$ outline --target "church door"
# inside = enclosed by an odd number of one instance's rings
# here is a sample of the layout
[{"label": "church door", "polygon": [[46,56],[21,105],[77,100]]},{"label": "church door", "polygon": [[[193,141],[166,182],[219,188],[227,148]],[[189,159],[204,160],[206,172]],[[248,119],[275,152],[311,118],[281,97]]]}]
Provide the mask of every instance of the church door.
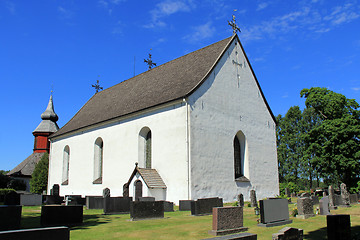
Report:
[{"label": "church door", "polygon": [[142,196],[142,182],[139,180],[138,179],[135,183],[135,201],[138,201],[140,196],[141,198]]}]

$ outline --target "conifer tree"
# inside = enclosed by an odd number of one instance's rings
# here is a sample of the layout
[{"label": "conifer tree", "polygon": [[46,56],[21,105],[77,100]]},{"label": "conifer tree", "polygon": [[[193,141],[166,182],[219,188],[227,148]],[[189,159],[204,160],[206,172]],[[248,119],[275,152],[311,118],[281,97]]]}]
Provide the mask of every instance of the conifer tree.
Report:
[{"label": "conifer tree", "polygon": [[31,192],[40,194],[45,190],[47,189],[48,175],[49,156],[46,152],[41,159],[36,165],[30,181],[30,190]]}]

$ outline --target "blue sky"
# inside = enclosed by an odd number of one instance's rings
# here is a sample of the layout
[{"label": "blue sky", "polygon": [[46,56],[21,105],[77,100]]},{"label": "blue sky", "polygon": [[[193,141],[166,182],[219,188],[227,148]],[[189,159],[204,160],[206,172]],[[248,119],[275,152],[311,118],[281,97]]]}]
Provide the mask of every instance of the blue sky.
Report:
[{"label": "blue sky", "polygon": [[301,89],[313,87],[325,87],[360,102],[360,1],[354,0],[345,1],[319,0],[296,1],[280,0],[259,1],[253,0],[205,0],[201,1],[183,0],[130,1],[126,0],[40,0],[33,1],[14,0],[0,0],[0,62],[1,94],[0,143],[3,148],[0,160],[0,170],[10,170],[32,153],[34,139],[32,133],[41,120],[40,116],[47,106],[51,89],[53,89],[55,110],[59,117],[58,126],[63,126],[86,102],[94,93],[92,86],[98,78],[102,87],[107,88],[132,77],[134,73],[139,74],[148,69],[143,61],[151,50],[154,62],[159,65],[230,36],[232,32],[227,23],[235,12],[237,23],[242,31],[239,36],[264,93],[274,114],[285,114],[289,107],[296,105],[304,106],[304,101],[299,94]]}]

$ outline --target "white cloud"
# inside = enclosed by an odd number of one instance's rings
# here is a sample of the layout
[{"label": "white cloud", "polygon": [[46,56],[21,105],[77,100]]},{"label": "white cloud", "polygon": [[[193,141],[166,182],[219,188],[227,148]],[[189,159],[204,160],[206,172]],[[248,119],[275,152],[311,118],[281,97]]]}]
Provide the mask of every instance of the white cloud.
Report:
[{"label": "white cloud", "polygon": [[351,88],[352,90],[356,91],[360,91],[360,87],[355,87]]},{"label": "white cloud", "polygon": [[113,10],[113,5],[119,5],[121,3],[127,1],[125,0],[98,0],[98,4],[102,7],[108,11],[109,15],[111,15]]},{"label": "white cloud", "polygon": [[212,22],[208,22],[206,23],[198,26],[192,27],[192,33],[183,37],[183,39],[191,43],[193,43],[209,38],[213,36],[215,32],[215,27],[212,26]]},{"label": "white cloud", "polygon": [[267,6],[268,8],[269,3],[264,2],[259,4],[258,5],[258,6],[256,10],[259,11],[265,9]]},{"label": "white cloud", "polygon": [[13,2],[7,1],[5,3],[6,8],[8,9],[11,14],[15,14],[16,9],[15,8],[15,4]]},{"label": "white cloud", "polygon": [[148,24],[143,27],[149,28],[160,27],[164,27],[167,25],[162,19],[165,17],[169,16],[178,12],[190,12],[191,10],[194,6],[191,1],[182,1],[178,0],[174,1],[170,0],[166,0],[161,2],[156,5],[155,9],[154,9],[150,11],[151,19],[151,23]]},{"label": "white cloud", "polygon": [[351,3],[347,3],[346,5],[340,6],[335,7],[331,13],[324,17],[324,21],[328,21],[333,25],[337,25],[345,23],[348,23],[360,17],[359,13],[359,8],[358,6]]},{"label": "white cloud", "polygon": [[68,19],[72,17],[73,15],[72,11],[71,11],[60,6],[58,8],[58,12],[59,12],[62,18],[64,18]]}]

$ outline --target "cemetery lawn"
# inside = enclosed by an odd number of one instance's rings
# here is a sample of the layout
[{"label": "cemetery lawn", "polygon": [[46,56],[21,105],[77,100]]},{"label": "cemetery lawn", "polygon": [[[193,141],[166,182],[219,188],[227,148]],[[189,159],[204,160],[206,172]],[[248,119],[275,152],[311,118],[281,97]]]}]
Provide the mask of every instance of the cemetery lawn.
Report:
[{"label": "cemetery lawn", "polygon": [[[112,215],[102,215],[102,210],[87,210],[84,207],[84,223],[80,226],[72,227],[70,233],[70,240],[84,239],[88,240],[95,239],[188,239],[202,239],[214,237],[208,234],[208,230],[212,230],[212,216],[191,216],[189,211],[181,211],[170,212],[166,212],[164,219],[133,221],[129,221],[130,214]],[[248,232],[257,234],[259,240],[271,239],[272,234],[277,232],[285,226],[304,229],[304,239],[327,239],[326,226],[326,216],[317,215],[306,220],[290,217],[293,223],[286,225],[268,228],[257,226],[257,217],[254,213],[254,209],[249,207],[244,207],[244,226],[249,228]],[[40,216],[41,212],[40,207],[23,207],[21,228],[35,228],[40,227]],[[350,214],[352,235],[356,235],[360,236],[360,204],[347,208],[341,208],[331,211],[334,214]],[[297,205],[289,204],[289,209],[290,215],[292,210]],[[317,205],[314,205],[315,210]]]}]

